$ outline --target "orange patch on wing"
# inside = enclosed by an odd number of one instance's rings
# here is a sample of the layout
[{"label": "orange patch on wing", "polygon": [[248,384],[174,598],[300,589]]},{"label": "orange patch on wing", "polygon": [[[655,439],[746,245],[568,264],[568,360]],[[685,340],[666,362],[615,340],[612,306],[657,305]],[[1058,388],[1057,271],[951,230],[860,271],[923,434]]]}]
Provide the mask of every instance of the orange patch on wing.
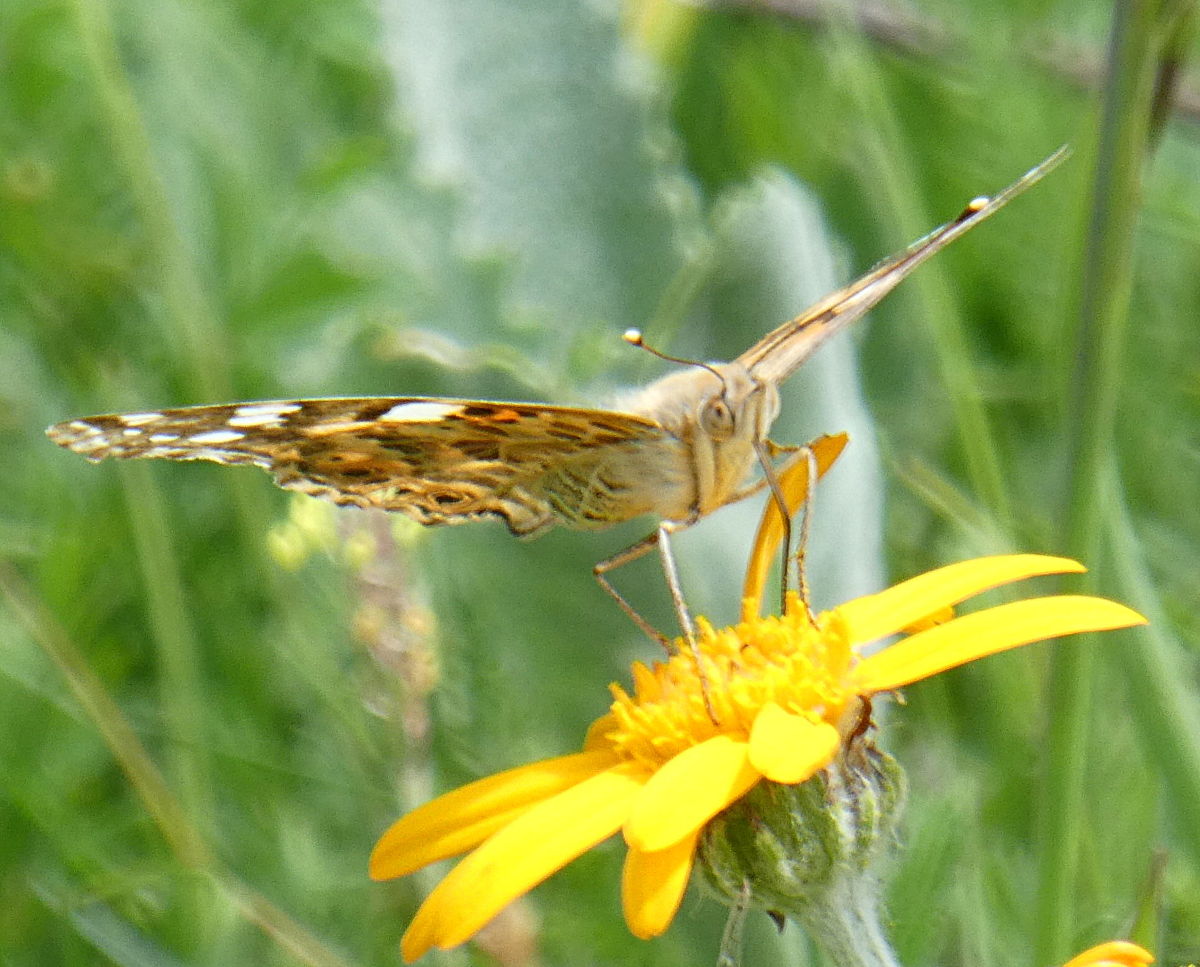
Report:
[{"label": "orange patch on wing", "polygon": [[520,422],[523,418],[520,412],[512,408],[496,408],[483,419],[487,422],[506,423],[515,423]]}]

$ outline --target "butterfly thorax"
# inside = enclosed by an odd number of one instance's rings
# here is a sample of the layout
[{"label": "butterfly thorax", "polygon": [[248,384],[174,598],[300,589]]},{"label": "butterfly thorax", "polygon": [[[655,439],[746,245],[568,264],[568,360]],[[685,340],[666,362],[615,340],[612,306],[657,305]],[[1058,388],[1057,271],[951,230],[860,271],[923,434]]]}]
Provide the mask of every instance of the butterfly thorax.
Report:
[{"label": "butterfly thorax", "polygon": [[[742,364],[734,363],[712,364],[710,368],[692,367],[664,378],[622,402],[629,411],[655,420],[663,427],[673,456],[671,477],[660,481],[658,514],[669,519],[684,519],[705,515],[724,505],[745,482],[755,462],[755,442],[765,440],[781,406],[776,386],[756,381]],[[675,481],[679,484],[670,494],[670,502],[661,499]]]}]

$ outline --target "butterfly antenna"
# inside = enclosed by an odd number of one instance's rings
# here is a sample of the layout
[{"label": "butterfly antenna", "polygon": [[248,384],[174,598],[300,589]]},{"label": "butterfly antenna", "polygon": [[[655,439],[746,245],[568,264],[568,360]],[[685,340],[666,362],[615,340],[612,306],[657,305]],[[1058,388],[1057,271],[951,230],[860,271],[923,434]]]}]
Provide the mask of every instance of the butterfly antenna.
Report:
[{"label": "butterfly antenna", "polygon": [[631,345],[645,350],[652,355],[665,361],[687,366],[693,366],[705,369],[711,373],[725,386],[725,380],[719,371],[713,366],[705,362],[669,355],[651,346],[645,342],[641,329],[631,328],[625,331],[622,338]]}]

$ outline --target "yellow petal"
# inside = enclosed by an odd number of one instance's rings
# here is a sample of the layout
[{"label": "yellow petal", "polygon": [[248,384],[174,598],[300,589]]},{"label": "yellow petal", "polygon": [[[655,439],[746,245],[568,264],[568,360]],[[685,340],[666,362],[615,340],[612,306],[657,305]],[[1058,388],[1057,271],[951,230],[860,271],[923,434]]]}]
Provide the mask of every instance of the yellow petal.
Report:
[{"label": "yellow petal", "polygon": [[[747,621],[759,615],[763,584],[779,543],[784,534],[783,519],[777,503],[768,490],[766,505],[753,545],[744,583],[742,620]],[[777,478],[788,508],[789,518],[806,499],[809,491],[808,476],[808,460],[801,456]],[[806,445],[812,451],[817,467],[818,477],[823,476],[840,455],[849,440],[845,432],[820,437]]]},{"label": "yellow petal", "polygon": [[626,842],[633,848],[647,852],[663,850],[679,842],[697,830],[717,813],[739,798],[762,777],[748,763],[747,742],[720,735],[689,748],[671,759],[656,771],[638,796],[624,830]]},{"label": "yellow petal", "polygon": [[806,780],[832,760],[840,745],[840,738],[836,728],[825,722],[814,722],[807,718],[788,712],[775,703],[771,702],[764,705],[758,714],[751,730],[749,745],[749,760],[753,767],[767,779],[780,783],[793,784]]},{"label": "yellow petal", "polygon": [[1140,946],[1127,941],[1112,941],[1092,948],[1078,955],[1066,963],[1063,967],[1137,967],[1154,963],[1154,956]]},{"label": "yellow petal", "polygon": [[623,763],[591,777],[534,806],[494,834],[455,867],[428,896],[401,942],[405,960],[414,960],[433,946],[448,948],[464,942],[496,916],[507,904],[619,829],[628,816],[630,808],[649,775],[643,767],[634,763]]},{"label": "yellow petal", "polygon": [[402,817],[383,834],[372,851],[369,866],[370,878],[381,880],[405,875],[429,863],[462,853],[472,848],[532,806],[610,767],[618,760],[611,751],[592,751],[537,762],[479,780],[437,798]]},{"label": "yellow petal", "polygon": [[438,907],[429,903],[433,898],[433,894],[421,905],[401,940],[400,949],[404,963],[411,963],[423,956],[436,944],[437,934],[436,934]]},{"label": "yellow petal", "polygon": [[692,868],[696,843],[701,830],[697,830],[676,844],[663,850],[651,853],[643,852],[632,848],[628,851],[622,873],[622,902],[625,918],[631,932],[640,939],[649,939],[661,935],[669,926],[683,898]]},{"label": "yellow petal", "polygon": [[966,615],[907,638],[864,660],[851,671],[852,687],[861,695],[900,687],[985,656],[1041,640],[1071,634],[1115,629],[1146,623],[1146,618],[1126,607],[1105,599],[1083,596],[1050,596],[1005,604]]},{"label": "yellow petal", "polygon": [[1079,573],[1087,569],[1072,559],[1042,555],[1022,554],[978,558],[946,566],[923,574],[880,592],[847,602],[836,609],[844,619],[852,641],[857,644],[867,643],[918,623],[972,596],[989,589],[1029,577],[1059,573]]}]

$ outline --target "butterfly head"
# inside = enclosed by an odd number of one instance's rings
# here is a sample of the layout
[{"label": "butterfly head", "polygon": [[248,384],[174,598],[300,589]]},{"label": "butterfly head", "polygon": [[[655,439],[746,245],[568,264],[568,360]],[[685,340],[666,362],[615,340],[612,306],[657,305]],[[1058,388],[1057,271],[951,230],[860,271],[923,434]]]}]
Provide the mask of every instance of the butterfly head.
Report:
[{"label": "butterfly head", "polygon": [[681,443],[688,456],[689,472],[696,485],[691,502],[692,509],[704,515],[722,506],[746,479],[755,461],[755,443],[764,440],[780,409],[780,396],[774,383],[759,380],[740,362],[717,364],[698,364],[664,377],[624,403],[635,412],[653,419]]},{"label": "butterfly head", "polygon": [[780,409],[779,392],[774,384],[758,380],[744,367],[736,363],[712,364],[708,370],[717,378],[709,384],[709,392],[697,399],[694,419],[703,436],[717,446],[728,444],[752,447],[755,441],[765,439]]},{"label": "butterfly head", "polygon": [[[715,445],[740,440],[752,446],[754,440],[764,439],[780,408],[776,380],[758,378],[751,367],[739,360],[729,363],[706,363],[669,355],[647,344],[640,329],[630,328],[623,336],[626,342],[643,349],[661,359],[688,367],[653,384],[631,401],[634,409],[649,415],[678,432],[697,429]],[[691,432],[681,432],[681,437],[690,438]]]},{"label": "butterfly head", "polygon": [[710,366],[702,375],[703,391],[693,399],[691,448],[697,471],[697,508],[702,515],[723,506],[745,482],[755,461],[755,444],[766,439],[780,409],[780,398],[776,384],[756,379],[742,364],[735,362]]}]

